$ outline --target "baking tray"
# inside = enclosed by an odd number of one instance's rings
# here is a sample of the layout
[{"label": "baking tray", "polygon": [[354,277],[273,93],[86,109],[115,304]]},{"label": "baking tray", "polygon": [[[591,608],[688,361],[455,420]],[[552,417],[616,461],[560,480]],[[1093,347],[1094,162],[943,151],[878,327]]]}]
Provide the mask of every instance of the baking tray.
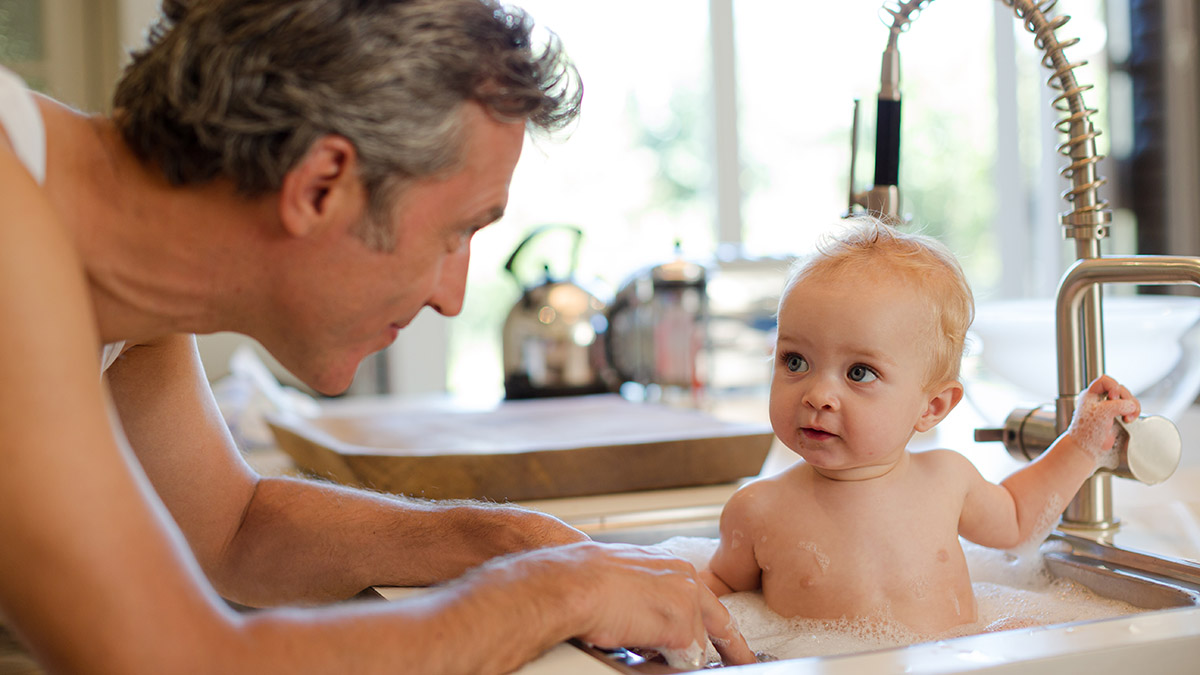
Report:
[{"label": "baking tray", "polygon": [[468,498],[508,501],[552,498],[724,483],[759,474],[774,437],[769,425],[726,422],[700,411],[627,401],[614,394],[502,402],[482,409],[381,402],[361,409],[327,407],[315,418],[273,413],[266,418],[280,446],[302,470],[346,484],[431,499]]}]

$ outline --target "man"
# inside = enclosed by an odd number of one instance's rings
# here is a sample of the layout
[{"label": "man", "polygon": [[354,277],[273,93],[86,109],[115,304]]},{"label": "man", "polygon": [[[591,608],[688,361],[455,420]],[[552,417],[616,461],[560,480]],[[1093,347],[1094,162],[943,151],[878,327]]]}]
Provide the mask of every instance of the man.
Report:
[{"label": "man", "polygon": [[[550,130],[574,117],[579,101],[570,66],[554,45],[534,51],[527,16],[482,0],[166,0],[161,20],[119,84],[112,118],[84,116],[44,97],[32,97],[9,72],[0,76],[0,305],[5,321],[0,331],[0,453],[0,612],[48,670],[73,673],[504,672],[573,635],[602,646],[692,647],[710,633],[733,664],[754,659],[724,610],[685,562],[647,550],[598,545],[555,519],[521,509],[411,502],[295,480],[259,478],[241,461],[212,400],[190,335],[231,329],[255,337],[298,377],[324,393],[344,391],[363,356],[387,346],[424,305],[449,316],[461,310],[471,234],[501,216],[527,125]],[[409,602],[295,608],[345,598],[373,584],[426,585],[464,576]],[[221,599],[273,609],[237,615]]]}]

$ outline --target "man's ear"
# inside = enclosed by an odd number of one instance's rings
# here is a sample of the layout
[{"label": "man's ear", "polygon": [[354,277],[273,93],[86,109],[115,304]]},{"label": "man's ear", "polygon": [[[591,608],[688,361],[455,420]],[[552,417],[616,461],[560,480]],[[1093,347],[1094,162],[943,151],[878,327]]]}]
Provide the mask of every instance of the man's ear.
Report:
[{"label": "man's ear", "polygon": [[926,408],[914,427],[916,431],[921,432],[930,430],[944,419],[957,405],[961,401],[964,392],[962,384],[956,380],[952,380],[935,387],[930,392],[930,397]]},{"label": "man's ear", "polygon": [[336,135],[324,135],[316,140],[302,159],[285,175],[279,197],[280,217],[286,232],[293,236],[306,236],[349,218],[360,216],[365,195],[357,176],[357,154],[354,145],[346,138]]}]

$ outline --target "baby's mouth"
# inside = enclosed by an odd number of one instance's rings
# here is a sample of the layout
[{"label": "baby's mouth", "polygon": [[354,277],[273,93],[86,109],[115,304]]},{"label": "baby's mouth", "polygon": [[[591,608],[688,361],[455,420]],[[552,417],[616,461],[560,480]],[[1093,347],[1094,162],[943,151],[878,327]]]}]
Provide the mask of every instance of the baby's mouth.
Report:
[{"label": "baby's mouth", "polygon": [[802,427],[801,432],[804,437],[816,441],[824,441],[836,437],[836,435],[820,429],[812,427]]}]

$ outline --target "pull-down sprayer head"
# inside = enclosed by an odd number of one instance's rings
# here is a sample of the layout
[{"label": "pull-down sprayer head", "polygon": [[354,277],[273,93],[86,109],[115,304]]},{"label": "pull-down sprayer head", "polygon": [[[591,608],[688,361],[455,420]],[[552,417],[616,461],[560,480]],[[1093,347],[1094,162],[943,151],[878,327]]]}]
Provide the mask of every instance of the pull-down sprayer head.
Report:
[{"label": "pull-down sprayer head", "polygon": [[[857,205],[875,216],[893,223],[901,223],[898,182],[899,174],[901,118],[900,59],[898,48],[898,36],[906,31],[921,9],[933,0],[909,0],[905,2],[885,5],[881,10],[881,19],[889,28],[889,39],[882,58],[879,93],[877,103],[874,186],[863,192],[855,194],[853,183],[856,152],[852,149],[851,168],[851,190],[849,216]],[[856,105],[852,148],[857,148],[857,103]]]}]

